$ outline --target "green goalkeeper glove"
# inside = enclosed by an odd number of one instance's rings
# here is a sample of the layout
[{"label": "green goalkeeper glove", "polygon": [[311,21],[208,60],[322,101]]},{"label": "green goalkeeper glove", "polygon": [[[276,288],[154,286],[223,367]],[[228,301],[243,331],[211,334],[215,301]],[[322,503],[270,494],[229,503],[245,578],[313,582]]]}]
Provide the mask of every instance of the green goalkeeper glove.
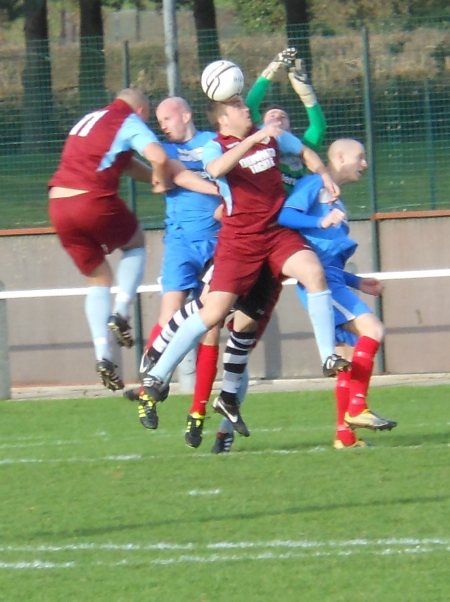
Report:
[{"label": "green goalkeeper glove", "polygon": [[278,53],[271,63],[267,66],[261,74],[260,76],[270,80],[274,77],[278,70],[282,65],[288,66],[292,65],[295,58],[297,52],[295,48],[287,48],[282,51]]},{"label": "green goalkeeper glove", "polygon": [[311,107],[317,104],[317,100],[316,95],[305,70],[304,64],[302,59],[295,59],[294,64],[289,70],[288,76],[293,88],[305,106],[306,107]]}]

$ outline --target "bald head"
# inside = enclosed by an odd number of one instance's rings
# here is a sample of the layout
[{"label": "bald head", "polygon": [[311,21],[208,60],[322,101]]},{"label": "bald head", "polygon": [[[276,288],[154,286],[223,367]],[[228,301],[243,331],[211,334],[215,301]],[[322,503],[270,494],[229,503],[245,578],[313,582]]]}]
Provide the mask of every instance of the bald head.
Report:
[{"label": "bald head", "polygon": [[161,101],[158,105],[156,109],[156,114],[160,110],[166,110],[183,112],[192,113],[191,107],[185,99],[181,97],[169,97]]},{"label": "bald head", "polygon": [[368,167],[363,144],[357,140],[349,138],[336,139],[329,147],[328,152],[328,168],[334,180],[340,185],[357,181]]},{"label": "bald head", "polygon": [[328,153],[328,159],[331,161],[335,161],[337,158],[350,152],[356,152],[365,150],[363,146],[359,141],[349,138],[342,138],[336,140],[329,146]]},{"label": "bald head", "polygon": [[116,98],[120,99],[124,101],[128,104],[134,109],[149,105],[149,101],[147,96],[140,89],[134,88],[125,88],[118,93]]},{"label": "bald head", "polygon": [[168,140],[179,143],[188,141],[194,136],[196,131],[195,126],[192,120],[192,111],[190,106],[184,98],[178,97],[168,97],[160,102],[156,109],[156,116],[161,129]]},{"label": "bald head", "polygon": [[120,91],[115,98],[122,100],[128,104],[134,111],[146,121],[148,120],[149,116],[149,101],[147,96],[143,92],[143,91],[137,88],[125,88]]}]

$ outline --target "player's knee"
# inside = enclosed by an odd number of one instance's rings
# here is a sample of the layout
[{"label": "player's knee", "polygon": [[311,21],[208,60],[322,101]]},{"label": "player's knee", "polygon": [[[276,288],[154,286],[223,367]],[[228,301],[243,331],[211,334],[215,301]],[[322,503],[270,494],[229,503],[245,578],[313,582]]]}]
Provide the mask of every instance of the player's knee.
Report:
[{"label": "player's knee", "polygon": [[365,317],[367,318],[364,322],[364,331],[362,334],[375,340],[379,342],[382,342],[384,338],[385,330],[383,323],[373,314],[369,314]]},{"label": "player's knee", "polygon": [[306,269],[304,270],[302,283],[308,292],[318,292],[323,291],[328,289],[328,286],[323,268],[319,261],[309,261]]},{"label": "player's knee", "polygon": [[226,311],[222,311],[220,307],[215,306],[212,304],[205,303],[204,307],[200,311],[200,315],[203,322],[208,329],[210,329],[219,324],[226,317],[227,313]]},{"label": "player's knee", "polygon": [[380,342],[382,342],[384,338],[385,333],[385,329],[383,324],[377,319],[374,325],[374,330],[372,338]]}]

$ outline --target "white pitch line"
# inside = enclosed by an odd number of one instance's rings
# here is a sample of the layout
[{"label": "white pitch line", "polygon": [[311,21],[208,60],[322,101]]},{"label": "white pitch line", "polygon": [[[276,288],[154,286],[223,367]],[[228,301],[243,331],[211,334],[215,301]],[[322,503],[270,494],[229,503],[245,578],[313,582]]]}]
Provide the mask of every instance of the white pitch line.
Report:
[{"label": "white pitch line", "polygon": [[418,538],[414,537],[374,539],[363,538],[340,540],[333,539],[329,540],[288,540],[226,541],[222,541],[200,544],[192,542],[180,543],[166,542],[144,543],[135,542],[121,543],[107,542],[103,543],[87,542],[70,543],[57,545],[42,544],[30,545],[0,545],[0,553],[11,552],[50,553],[57,553],[71,551],[79,552],[90,551],[120,551],[131,552],[160,551],[174,551],[179,550],[183,551],[238,550],[251,550],[259,548],[313,549],[326,548],[359,548],[382,547],[395,548],[424,546],[450,548],[450,538],[442,538],[430,537]]},{"label": "white pitch line", "polygon": [[[161,456],[157,455],[123,454],[125,455],[111,455],[107,456],[86,458],[87,457],[55,458],[0,458],[0,465],[14,465],[33,464],[37,465],[54,464],[62,464],[110,462],[146,461],[160,459]],[[242,449],[235,453],[227,454],[230,458],[243,459],[248,456],[278,455],[283,456],[302,454],[319,453],[329,452],[336,453],[331,446],[316,446],[305,449],[274,449],[252,450],[247,451]],[[373,453],[387,451],[387,449],[390,453],[402,451],[411,451],[435,449],[441,449],[450,447],[450,443],[430,444],[403,445],[383,446],[378,447],[376,444],[363,449],[348,450],[348,453]],[[196,459],[213,458],[213,454],[204,452],[205,453],[197,453],[192,457]],[[179,458],[181,454],[165,454],[163,459]]]},{"label": "white pitch line", "polygon": [[[184,555],[179,557],[144,560],[150,565],[167,566],[178,564],[202,564],[257,561],[282,561],[296,559],[331,557],[346,557],[358,555],[358,551],[346,550],[332,552],[318,551],[309,554],[304,552],[294,553],[290,552],[279,554],[267,552],[259,554],[222,555],[218,554],[207,556]],[[39,560],[29,562],[23,561],[15,562],[0,562],[0,570],[30,570],[79,568],[83,567],[83,563],[74,561],[63,563],[51,563]],[[429,554],[438,550],[422,548],[416,549],[371,551],[367,553],[377,556],[396,555]],[[108,567],[129,566],[141,566],[144,558],[133,560],[125,559],[113,562],[107,561],[97,561],[92,564],[96,566]]]},{"label": "white pitch line", "polygon": [[88,463],[105,462],[111,461],[115,462],[120,461],[126,462],[127,461],[139,461],[143,459],[143,455],[134,454],[129,455],[120,455],[114,456],[114,455],[95,458],[59,458],[49,459],[27,458],[16,459],[8,458],[0,459],[0,465],[29,464],[33,464],[72,463]]},{"label": "white pitch line", "polygon": [[41,441],[22,443],[7,443],[0,445],[0,450],[5,449],[20,449],[38,447],[54,446],[58,447],[80,445],[85,445],[87,440],[75,440],[71,441],[67,440],[56,440],[52,441],[48,440],[43,440]]},{"label": "white pitch line", "polygon": [[[450,552],[450,539],[424,538],[405,538],[401,539],[387,538],[386,539],[370,540],[365,539],[349,540],[312,541],[308,540],[292,541],[279,540],[263,542],[220,542],[202,545],[192,543],[182,544],[170,544],[162,542],[153,544],[130,543],[126,544],[105,544],[85,543],[48,546],[44,545],[30,546],[0,546],[0,552],[31,553],[58,553],[94,551],[98,552],[119,551],[124,553],[137,552],[139,557],[124,557],[119,560],[112,561],[100,559],[94,563],[98,566],[131,566],[141,564],[143,560],[153,565],[196,564],[235,562],[252,560],[263,561],[281,561],[301,558],[338,557],[347,557],[362,554],[381,556],[429,554],[434,553]],[[0,561],[0,570],[24,570],[74,568],[83,565],[83,558],[66,562],[58,562],[43,560]],[[141,555],[146,552],[160,552],[163,551],[181,551],[181,554],[147,559]],[[239,550],[239,553],[225,553],[232,550]]]},{"label": "white pitch line", "polygon": [[218,495],[221,493],[221,489],[212,489],[208,490],[190,490],[188,493],[189,496],[211,496]]},{"label": "white pitch line", "polygon": [[35,561],[27,562],[23,561],[17,562],[0,562],[0,569],[12,569],[16,570],[39,569],[50,569],[71,568],[75,568],[77,563],[73,562],[57,563],[52,563],[39,560],[33,560]]},{"label": "white pitch line", "polygon": [[[0,450],[5,449],[17,449],[36,446],[36,447],[51,446],[72,446],[77,445],[84,446],[88,443],[92,443],[98,441],[101,443],[108,443],[115,438],[107,433],[100,433],[81,439],[66,440],[64,439],[47,439],[42,436],[14,437],[2,437],[3,442],[0,446]],[[252,429],[252,434],[283,433],[333,433],[333,424],[324,424],[319,426],[300,426],[265,428],[256,428]],[[158,429],[157,438],[168,437],[176,439],[185,431],[175,432],[162,429]],[[420,430],[429,427],[437,426],[435,422],[420,422],[418,423],[408,423],[409,428]],[[121,442],[135,441],[135,437],[132,435],[121,437]],[[208,435],[215,434],[216,429],[204,429],[204,435]],[[450,425],[447,421],[446,426]]]}]

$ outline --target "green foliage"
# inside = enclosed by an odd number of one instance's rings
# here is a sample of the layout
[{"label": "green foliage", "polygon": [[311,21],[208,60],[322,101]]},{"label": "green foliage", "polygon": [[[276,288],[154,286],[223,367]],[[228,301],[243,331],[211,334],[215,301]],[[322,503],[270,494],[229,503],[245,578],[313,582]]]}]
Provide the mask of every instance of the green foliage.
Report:
[{"label": "green foliage", "polygon": [[13,20],[23,15],[24,8],[24,4],[23,0],[0,0],[0,13],[3,12],[6,14],[8,20]]},{"label": "green foliage", "polygon": [[314,31],[329,35],[335,33],[339,33],[347,27],[358,29],[363,24],[368,24],[372,26],[374,21],[389,23],[393,20],[403,19],[407,23],[409,19],[420,17],[442,15],[449,12],[448,0],[395,0],[378,0],[374,2],[370,0],[311,0],[312,23]]},{"label": "green foliage", "polygon": [[276,31],[280,28],[284,27],[286,16],[283,4],[275,0],[248,0],[244,3],[239,0],[234,0],[234,7],[240,21],[248,32],[260,31],[261,32],[272,32]]}]

